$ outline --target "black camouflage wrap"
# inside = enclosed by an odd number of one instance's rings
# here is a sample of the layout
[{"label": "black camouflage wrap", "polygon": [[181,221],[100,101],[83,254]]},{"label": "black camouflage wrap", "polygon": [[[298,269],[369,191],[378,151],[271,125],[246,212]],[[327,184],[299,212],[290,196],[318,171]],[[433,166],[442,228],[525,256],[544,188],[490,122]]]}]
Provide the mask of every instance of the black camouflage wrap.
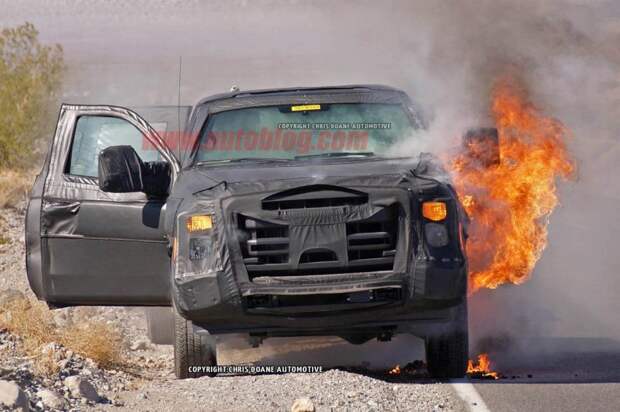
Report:
[{"label": "black camouflage wrap", "polygon": [[[444,174],[432,156],[395,159],[327,159],[192,167],[193,155],[188,155],[182,166],[150,125],[134,112],[114,106],[65,106],[61,109],[58,128],[45,165],[35,184],[28,210],[27,237],[28,278],[36,295],[54,306],[85,304],[128,305],[174,305],[183,316],[214,333],[243,332],[273,336],[367,333],[376,335],[379,331],[425,333],[430,329],[455,318],[455,308],[466,298],[467,274],[463,243],[466,236],[466,218]],[[95,178],[68,176],[65,167],[76,117],[85,113],[110,115],[126,119],[146,135],[171,167],[171,191],[165,200],[148,198],[144,193],[107,193],[100,190]],[[326,246],[343,266],[348,264],[345,225],[373,217],[387,208],[398,210],[398,241],[391,270],[373,270],[362,267],[342,273],[293,276],[250,276],[240,246],[239,219],[246,218],[288,227],[290,240],[289,263],[292,273],[302,268],[301,255],[310,250]],[[264,105],[328,103],[396,103],[405,106],[416,128],[426,127],[418,110],[404,92],[386,86],[358,86],[227,93],[203,100],[192,111],[185,133],[197,137],[210,113]],[[266,200],[284,196],[292,190],[324,190],[363,194],[368,201],[346,207],[280,211],[262,207]],[[431,247],[427,241],[426,221],[421,215],[422,201],[446,201],[448,211],[442,247]],[[186,230],[187,218],[194,215],[211,215],[214,228],[198,242]],[[253,299],[293,300],[305,296],[328,302],[333,296],[343,297],[341,302],[307,305],[260,306]],[[207,257],[190,260],[190,245],[200,245],[191,252],[210,250]],[[386,292],[390,297],[378,303],[358,298]]]}]

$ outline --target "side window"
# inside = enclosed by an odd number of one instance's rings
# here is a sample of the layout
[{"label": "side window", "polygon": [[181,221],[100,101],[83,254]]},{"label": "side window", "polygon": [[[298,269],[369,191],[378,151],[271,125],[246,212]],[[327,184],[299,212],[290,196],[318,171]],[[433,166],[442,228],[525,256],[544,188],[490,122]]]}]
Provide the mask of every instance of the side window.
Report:
[{"label": "side window", "polygon": [[68,168],[68,174],[81,176],[98,177],[98,156],[100,151],[110,146],[121,145],[129,145],[133,147],[144,162],[162,160],[159,152],[134,125],[123,119],[109,116],[97,116],[85,115],[78,118],[75,129]]}]

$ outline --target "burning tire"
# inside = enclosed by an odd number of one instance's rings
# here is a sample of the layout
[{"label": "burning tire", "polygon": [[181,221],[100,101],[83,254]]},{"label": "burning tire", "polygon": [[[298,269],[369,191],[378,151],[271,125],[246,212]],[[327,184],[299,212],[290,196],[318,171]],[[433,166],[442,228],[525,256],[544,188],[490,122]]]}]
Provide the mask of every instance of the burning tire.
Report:
[{"label": "burning tire", "polygon": [[216,349],[216,342],[214,337],[208,334],[207,330],[195,331],[193,323],[180,316],[175,309],[174,318],[175,333],[174,340],[174,346],[175,374],[178,379],[194,378],[205,376],[214,376],[216,373],[207,371],[202,367],[213,366],[217,366]]},{"label": "burning tire", "polygon": [[467,369],[468,355],[468,334],[467,301],[458,306],[456,318],[448,329],[439,335],[427,337],[425,341],[428,370],[429,374],[435,378],[462,378],[465,374]]}]

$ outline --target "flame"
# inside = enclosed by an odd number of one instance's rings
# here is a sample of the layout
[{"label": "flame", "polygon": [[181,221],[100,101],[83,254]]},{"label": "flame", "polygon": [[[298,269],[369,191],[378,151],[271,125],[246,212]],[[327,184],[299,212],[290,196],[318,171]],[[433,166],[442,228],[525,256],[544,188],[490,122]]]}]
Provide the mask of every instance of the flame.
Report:
[{"label": "flame", "polygon": [[499,134],[500,156],[498,165],[486,166],[477,161],[476,155],[480,153],[480,147],[470,147],[453,158],[448,166],[453,176],[456,189],[462,204],[471,220],[467,249],[470,271],[470,294],[482,288],[496,288],[505,283],[521,284],[527,280],[546,246],[548,218],[558,203],[556,191],[557,177],[568,178],[574,173],[574,164],[569,155],[564,142],[569,132],[560,121],[544,116],[530,101],[524,88],[512,78],[503,78],[493,87],[491,110]]},{"label": "flame", "polygon": [[388,373],[390,375],[399,375],[401,374],[401,370],[400,365],[396,365],[395,367],[391,369]]},{"label": "flame", "polygon": [[468,360],[467,373],[468,375],[476,377],[499,379],[499,375],[497,372],[491,371],[491,364],[489,358],[487,354],[483,353],[483,354],[478,355],[478,364],[474,366],[473,360]]}]

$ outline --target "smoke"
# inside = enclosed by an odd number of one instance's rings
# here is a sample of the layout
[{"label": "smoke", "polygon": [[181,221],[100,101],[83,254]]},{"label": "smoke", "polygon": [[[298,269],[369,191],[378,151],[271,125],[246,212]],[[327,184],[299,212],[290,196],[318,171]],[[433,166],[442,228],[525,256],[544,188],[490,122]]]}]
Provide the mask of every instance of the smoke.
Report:
[{"label": "smoke", "polygon": [[177,104],[178,56],[183,55],[181,102],[189,105],[206,95],[226,91],[234,83],[243,89],[294,86],[369,83],[384,83],[405,89],[423,107],[432,127],[401,150],[412,155],[422,150],[441,152],[454,145],[467,127],[489,125],[488,104],[494,79],[509,71],[522,78],[539,110],[562,121],[574,134],[568,144],[578,163],[578,181],[560,185],[560,205],[551,218],[548,246],[528,283],[478,293],[472,300],[472,327],[476,341],[499,335],[590,336],[620,337],[617,315],[620,311],[620,268],[616,255],[620,221],[616,215],[618,200],[620,105],[620,24],[620,3],[610,0],[535,0],[517,1],[493,0],[428,2],[424,1],[282,1],[148,2],[59,0],[42,4],[33,0],[18,2],[0,0],[2,26],[29,20],[36,24],[43,40],[62,43],[71,72],[64,95],[65,101],[87,103],[111,103],[125,105]]},{"label": "smoke", "polygon": [[[475,296],[472,303],[474,334],[481,339],[490,336],[599,336],[620,337],[620,330],[617,319],[620,282],[616,276],[619,266],[612,254],[620,226],[613,217],[618,195],[611,189],[618,175],[618,110],[614,105],[620,95],[618,87],[618,52],[612,45],[618,41],[617,6],[602,2],[596,5],[561,2],[522,2],[511,4],[500,2],[478,3],[482,6],[475,10],[464,7],[450,9],[450,15],[461,17],[458,21],[451,20],[449,32],[460,35],[453,49],[437,29],[436,35],[442,68],[452,60],[443,53],[450,50],[463,50],[462,54],[454,53],[467,69],[460,79],[465,81],[460,90],[487,104],[489,88],[493,79],[507,71],[516,73],[523,78],[535,104],[544,112],[559,119],[574,133],[568,145],[578,161],[578,182],[560,186],[560,206],[551,217],[549,244],[530,281],[522,286],[505,287]],[[484,119],[485,108],[472,106],[474,110],[463,117],[475,118],[477,112]],[[436,109],[439,117],[443,116],[441,107],[452,107],[451,102],[445,99]],[[452,117],[457,109],[453,108],[445,114]]]},{"label": "smoke", "polygon": [[[529,2],[477,2],[478,7],[452,5],[442,12],[428,15],[430,37],[434,45],[427,61],[437,68],[435,81],[448,80],[450,88],[441,88],[434,107],[441,134],[454,125],[453,133],[462,132],[463,119],[485,121],[490,89],[496,77],[509,71],[523,78],[537,108],[563,122],[573,133],[568,145],[578,162],[578,181],[560,186],[560,206],[551,217],[548,246],[537,266],[530,281],[521,286],[507,286],[475,295],[471,301],[472,323],[475,345],[481,349],[505,349],[510,337],[548,336],[565,337],[620,337],[618,320],[620,281],[617,276],[619,265],[611,250],[616,250],[620,226],[614,215],[618,199],[617,186],[619,150],[618,142],[619,56],[617,48],[619,7],[609,2]],[[450,80],[452,71],[459,85]],[[472,96],[477,103],[467,104]],[[431,127],[429,133],[433,134],[438,130]],[[572,350],[587,350],[587,346]]]}]

